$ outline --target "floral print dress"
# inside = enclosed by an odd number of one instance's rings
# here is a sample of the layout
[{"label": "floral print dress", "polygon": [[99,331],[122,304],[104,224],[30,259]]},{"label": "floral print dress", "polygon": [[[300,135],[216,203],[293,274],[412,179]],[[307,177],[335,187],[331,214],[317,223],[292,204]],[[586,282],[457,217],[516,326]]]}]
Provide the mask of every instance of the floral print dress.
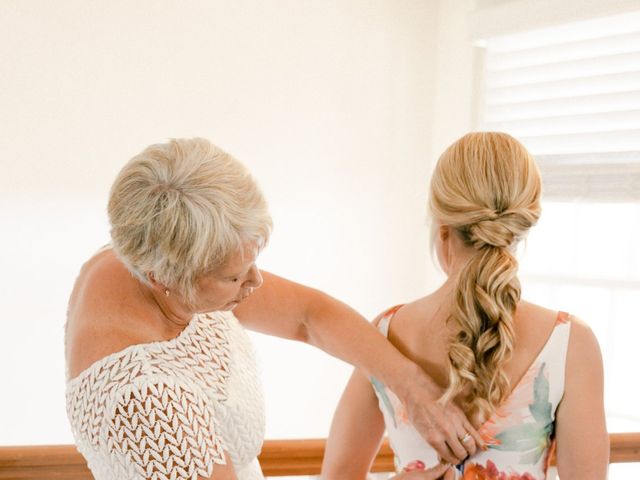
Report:
[{"label": "floral print dress", "polygon": [[[545,480],[554,447],[553,436],[556,409],[563,395],[566,357],[571,324],[567,313],[560,312],[553,331],[543,348],[506,400],[478,430],[488,447],[488,451],[480,451],[456,467],[458,480]],[[391,446],[395,455],[395,463],[397,472],[427,469],[436,465],[439,460],[437,452],[428,445],[410,423],[405,409],[393,392],[373,377],[371,382],[379,402],[379,406],[382,411]],[[387,310],[377,326],[383,335],[388,335],[390,321],[400,306]]]}]

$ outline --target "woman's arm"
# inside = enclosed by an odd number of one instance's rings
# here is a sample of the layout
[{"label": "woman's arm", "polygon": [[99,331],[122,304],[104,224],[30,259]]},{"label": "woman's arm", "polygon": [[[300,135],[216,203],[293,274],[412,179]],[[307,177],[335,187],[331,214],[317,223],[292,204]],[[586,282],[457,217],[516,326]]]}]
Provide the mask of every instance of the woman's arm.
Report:
[{"label": "woman's arm", "polygon": [[[329,480],[365,480],[375,458],[380,446],[385,427],[382,414],[378,407],[378,402],[368,379],[356,369],[351,377],[336,409],[325,451],[322,468],[321,478]],[[447,480],[453,477],[453,471],[449,470],[448,465],[440,464],[433,468],[425,471],[405,472],[398,474],[392,480],[408,480],[412,479],[433,480],[443,478]]]},{"label": "woman's arm", "polygon": [[[457,463],[484,444],[461,410],[454,405],[441,405],[436,401],[440,396],[441,390],[422,369],[405,357],[357,312],[341,302],[317,290],[290,281],[266,272],[262,272],[264,283],[254,294],[241,303],[234,311],[239,320],[248,328],[268,334],[309,343],[359,368],[365,376],[375,376],[388,386],[400,399],[406,407],[411,421],[429,444],[448,462]],[[463,444],[459,440],[467,431],[473,435],[476,441]]]},{"label": "woman's arm", "polygon": [[206,478],[199,476],[197,480],[238,480],[229,455],[227,452],[224,452],[225,460],[226,464],[216,464],[213,469],[212,475]]},{"label": "woman's arm", "polygon": [[567,356],[564,397],[558,407],[556,418],[557,458],[558,473],[561,479],[600,480],[606,478],[609,460],[609,439],[606,428],[603,394],[604,388],[602,359],[598,343],[593,333],[585,323],[572,317],[571,332]]},{"label": "woman's arm", "polygon": [[385,427],[382,414],[378,407],[377,399],[367,378],[357,368],[353,373],[348,383],[335,411],[325,451],[322,468],[322,478],[333,480],[365,480],[380,446]]},{"label": "woman's arm", "polygon": [[[177,379],[169,375],[155,374],[150,376],[141,374],[135,379],[114,387],[110,390],[113,407],[105,412],[104,447],[109,453],[116,453],[112,460],[118,464],[116,470],[142,472],[142,478],[196,478],[200,480],[238,480],[223,437],[218,428],[219,423],[215,420],[216,410],[212,401],[199,387],[190,382]],[[160,470],[164,475],[157,475]]]}]

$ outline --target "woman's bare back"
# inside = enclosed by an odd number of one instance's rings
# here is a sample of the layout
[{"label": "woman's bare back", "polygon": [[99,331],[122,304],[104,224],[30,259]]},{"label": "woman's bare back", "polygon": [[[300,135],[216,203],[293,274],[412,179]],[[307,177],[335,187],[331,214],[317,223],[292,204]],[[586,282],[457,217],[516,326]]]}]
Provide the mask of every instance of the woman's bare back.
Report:
[{"label": "woman's bare back", "polygon": [[[447,321],[451,310],[443,307],[447,300],[446,292],[438,291],[433,294],[403,306],[395,313],[389,327],[389,340],[404,354],[419,365],[443,388],[448,387],[448,350],[451,338],[456,332]],[[525,374],[547,342],[553,331],[558,315],[558,311],[553,311],[522,300],[518,305],[513,324],[515,336],[513,355],[511,359],[505,366],[505,371],[513,387]],[[482,420],[475,420],[477,426]]]}]

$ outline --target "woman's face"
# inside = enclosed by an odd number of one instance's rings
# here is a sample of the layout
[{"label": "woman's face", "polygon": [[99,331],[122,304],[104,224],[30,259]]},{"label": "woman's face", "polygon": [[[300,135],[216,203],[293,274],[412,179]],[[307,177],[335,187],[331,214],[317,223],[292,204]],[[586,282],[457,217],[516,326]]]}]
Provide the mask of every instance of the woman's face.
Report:
[{"label": "woman's face", "polygon": [[262,277],[256,265],[256,261],[259,251],[258,247],[255,242],[246,242],[222,267],[200,278],[197,283],[197,311],[206,312],[222,310],[231,310],[252,293],[254,289],[259,288],[262,283]]}]

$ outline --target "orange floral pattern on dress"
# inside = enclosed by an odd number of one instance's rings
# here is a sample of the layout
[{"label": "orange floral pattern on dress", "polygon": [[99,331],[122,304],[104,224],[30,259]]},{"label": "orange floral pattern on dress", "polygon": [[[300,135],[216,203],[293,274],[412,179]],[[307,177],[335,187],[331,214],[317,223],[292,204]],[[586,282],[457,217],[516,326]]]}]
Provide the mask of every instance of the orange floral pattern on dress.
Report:
[{"label": "orange floral pattern on dress", "polygon": [[556,454],[557,446],[557,442],[555,438],[553,438],[546,454],[546,456],[544,466],[544,470],[545,474],[551,466],[554,460],[554,458]]},{"label": "orange floral pattern on dress", "polygon": [[526,421],[528,409],[531,399],[531,394],[536,376],[538,373],[533,364],[525,373],[516,386],[509,395],[508,400],[498,407],[487,421],[480,427],[479,432],[484,442],[489,446],[498,446],[502,442],[497,438],[500,432],[507,428],[519,425]]},{"label": "orange floral pattern on dress", "polygon": [[569,323],[570,319],[570,315],[566,312],[559,312],[557,317],[556,320],[556,325]]},{"label": "orange floral pattern on dress", "polygon": [[485,466],[473,463],[466,465],[462,480],[537,480],[534,476],[529,473],[520,474],[516,473],[512,473],[500,472],[494,463],[490,459]]},{"label": "orange floral pattern on dress", "polygon": [[404,304],[400,304],[398,305],[397,305],[388,309],[382,316],[382,318],[392,317],[400,308],[404,306]]}]

